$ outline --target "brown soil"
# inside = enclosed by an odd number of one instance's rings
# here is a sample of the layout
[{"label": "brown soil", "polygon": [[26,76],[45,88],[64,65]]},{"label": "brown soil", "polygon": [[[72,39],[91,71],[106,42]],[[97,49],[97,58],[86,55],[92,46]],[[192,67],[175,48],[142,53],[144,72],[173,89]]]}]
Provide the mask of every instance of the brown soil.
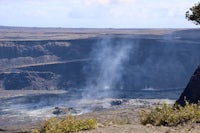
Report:
[{"label": "brown soil", "polygon": [[189,123],[184,125],[180,125],[176,127],[170,127],[158,126],[154,126],[149,124],[145,126],[141,124],[140,123],[139,111],[143,110],[144,109],[124,109],[120,110],[109,110],[101,112],[97,112],[85,115],[84,116],[97,118],[98,122],[98,128],[94,130],[88,131],[84,131],[79,133],[200,133],[200,124]]},{"label": "brown soil", "polygon": [[[98,122],[97,127],[97,129],[86,131],[78,132],[81,133],[200,133],[200,124],[189,123],[184,125],[180,125],[176,127],[175,127],[153,126],[149,124],[145,126],[141,124],[140,123],[140,118],[138,112],[144,109],[122,109],[118,110],[107,110],[96,112],[90,113],[83,115],[82,115],[78,117],[85,118],[96,118]],[[0,133],[18,133],[22,132],[22,130],[29,130],[40,127],[39,126],[39,124],[29,125],[28,127],[27,125],[21,126],[13,125],[12,127],[8,127],[5,129],[0,129]]]}]

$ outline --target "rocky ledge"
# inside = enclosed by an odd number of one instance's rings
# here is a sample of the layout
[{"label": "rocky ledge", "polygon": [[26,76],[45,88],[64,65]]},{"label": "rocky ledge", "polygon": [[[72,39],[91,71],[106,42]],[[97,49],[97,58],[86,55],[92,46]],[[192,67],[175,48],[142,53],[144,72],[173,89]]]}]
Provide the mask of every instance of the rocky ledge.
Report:
[{"label": "rocky ledge", "polygon": [[184,106],[186,101],[188,101],[190,103],[198,103],[198,102],[200,99],[200,64],[192,76],[188,84],[178,100],[177,99],[176,103],[181,105]]}]

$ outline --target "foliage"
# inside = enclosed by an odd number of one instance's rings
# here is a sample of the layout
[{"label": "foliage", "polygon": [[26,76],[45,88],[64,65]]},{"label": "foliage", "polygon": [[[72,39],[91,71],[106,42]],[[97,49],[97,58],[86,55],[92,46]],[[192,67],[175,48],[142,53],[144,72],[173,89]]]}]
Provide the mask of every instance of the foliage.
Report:
[{"label": "foliage", "polygon": [[[97,125],[97,123],[96,119],[78,119],[74,116],[68,115],[67,116],[63,118],[59,118],[55,117],[49,119],[45,121],[40,132],[43,133],[65,133],[76,132],[84,130],[95,129]],[[35,129],[34,132],[32,130],[32,133],[38,133],[37,132]]]},{"label": "foliage", "polygon": [[189,11],[186,12],[186,17],[189,21],[193,21],[195,23],[193,24],[200,25],[200,3],[195,4],[193,7],[192,6],[189,10]]},{"label": "foliage", "polygon": [[40,133],[40,131],[36,129],[34,129],[30,132],[33,133]]},{"label": "foliage", "polygon": [[172,107],[166,104],[165,104],[162,106],[158,106],[150,111],[151,112],[146,111],[140,112],[141,122],[143,125],[150,124],[157,126],[162,126],[160,125],[167,126],[177,126],[177,125],[185,123],[190,121],[193,122],[200,122],[200,103],[198,104],[190,104],[187,102],[186,101],[186,105],[183,107],[179,105],[175,106]]}]

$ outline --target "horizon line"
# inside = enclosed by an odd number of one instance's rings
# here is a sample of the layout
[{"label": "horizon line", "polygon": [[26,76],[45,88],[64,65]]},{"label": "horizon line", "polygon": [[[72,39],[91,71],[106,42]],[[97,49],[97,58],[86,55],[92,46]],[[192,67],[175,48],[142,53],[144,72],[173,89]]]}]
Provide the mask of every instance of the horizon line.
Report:
[{"label": "horizon line", "polygon": [[152,28],[148,27],[149,28],[145,27],[144,28],[138,27],[140,28],[136,27],[125,28],[115,27],[106,27],[108,28],[104,27],[106,28],[100,27],[102,28],[96,27],[53,27],[55,26],[49,27],[50,26],[46,27],[32,26],[12,26],[0,25],[0,28],[28,28],[43,29],[112,29],[110,30],[114,29],[112,30],[119,29],[117,30],[124,29],[122,30],[129,29],[139,29],[137,30],[141,29],[139,30],[146,29],[200,29],[200,27],[181,27],[183,28],[177,27],[178,28],[174,27],[168,27],[170,28],[165,27],[161,28],[157,27],[150,27]]}]

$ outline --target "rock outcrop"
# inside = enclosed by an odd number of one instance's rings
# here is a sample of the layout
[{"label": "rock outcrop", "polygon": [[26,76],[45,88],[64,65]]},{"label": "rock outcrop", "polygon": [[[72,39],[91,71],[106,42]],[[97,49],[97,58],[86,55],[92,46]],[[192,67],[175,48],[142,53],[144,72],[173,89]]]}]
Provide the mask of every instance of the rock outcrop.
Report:
[{"label": "rock outcrop", "polygon": [[182,106],[186,105],[185,104],[185,100],[186,100],[190,103],[198,103],[198,102],[200,99],[200,64],[192,76],[187,86],[183,92],[180,97],[176,102],[178,104]]},{"label": "rock outcrop", "polygon": [[57,88],[58,84],[58,80],[60,79],[59,75],[52,72],[45,72],[27,71],[19,72],[21,71],[17,72],[11,72],[7,73],[2,72],[2,74],[0,71],[0,88],[2,88],[6,90],[27,90],[25,89],[34,90],[50,90],[54,88]]},{"label": "rock outcrop", "polygon": [[73,114],[80,114],[81,111],[80,110],[76,110],[76,109],[71,107],[67,108],[63,107],[55,107],[52,113],[55,115],[60,115]]},{"label": "rock outcrop", "polygon": [[[102,29],[63,29],[17,28],[0,28],[0,89],[11,90],[35,90],[64,89],[68,91],[81,90],[90,84],[97,84],[94,78],[103,84],[107,84],[109,79],[104,83],[97,78],[105,72],[109,73],[107,79],[111,75],[115,77],[114,79],[119,81],[115,86],[113,80],[111,85],[115,92],[123,89],[124,94],[120,94],[120,97],[132,96],[138,98],[136,95],[132,95],[128,93],[132,89],[134,94],[136,90],[141,90],[149,86],[156,88],[164,89],[184,86],[193,70],[200,61],[199,43],[200,41],[200,29],[184,30],[174,30],[159,29],[158,31],[154,30],[138,30],[132,29],[128,30]],[[116,61],[117,72],[114,72],[113,61],[116,60],[116,55],[120,55],[119,61],[126,56],[126,60],[120,65]],[[126,52],[120,52],[120,49],[125,46],[132,46],[128,56]],[[173,96],[164,95],[166,96],[158,96],[161,98],[177,97],[177,95]],[[155,98],[152,94],[147,97]],[[113,105],[121,103],[116,102]]]}]

